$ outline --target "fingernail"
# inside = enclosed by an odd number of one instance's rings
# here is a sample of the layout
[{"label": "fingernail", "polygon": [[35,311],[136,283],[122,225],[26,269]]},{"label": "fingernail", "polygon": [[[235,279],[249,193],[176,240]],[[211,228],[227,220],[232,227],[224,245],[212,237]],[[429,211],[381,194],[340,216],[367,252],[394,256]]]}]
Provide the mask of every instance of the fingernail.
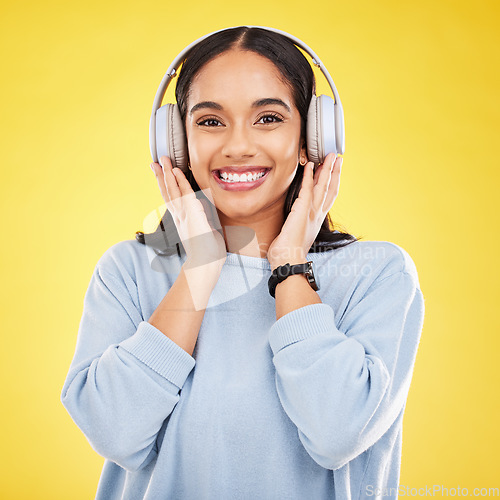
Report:
[{"label": "fingernail", "polygon": [[154,165],[152,162],[150,165],[151,170],[154,172]]}]

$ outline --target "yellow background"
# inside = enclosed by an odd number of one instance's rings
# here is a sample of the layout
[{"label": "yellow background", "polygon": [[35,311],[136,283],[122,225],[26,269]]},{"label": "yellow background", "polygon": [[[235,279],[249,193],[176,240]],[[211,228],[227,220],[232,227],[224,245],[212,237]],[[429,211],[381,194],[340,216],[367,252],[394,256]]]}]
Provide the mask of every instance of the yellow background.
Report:
[{"label": "yellow background", "polygon": [[[1,59],[1,212],[2,216],[1,275],[2,338],[0,367],[2,384],[0,494],[4,499],[93,499],[103,460],[93,450],[60,403],[60,393],[74,351],[83,298],[97,259],[115,242],[134,237],[146,214],[162,203],[149,163],[148,125],[154,94],[169,63],[189,42],[213,30],[243,24],[274,26],[298,36],[315,50],[331,72],[340,94],[346,117],[346,148],[340,192],[332,216],[350,232],[366,239],[394,241],[408,251],[416,263],[426,302],[425,325],[406,411],[401,484],[416,488],[435,484],[447,487],[499,487],[499,377],[498,261],[499,9],[496,1],[379,0],[277,1],[130,1],[39,1],[2,2],[0,17]],[[327,92],[323,78],[319,80],[320,91]]]}]

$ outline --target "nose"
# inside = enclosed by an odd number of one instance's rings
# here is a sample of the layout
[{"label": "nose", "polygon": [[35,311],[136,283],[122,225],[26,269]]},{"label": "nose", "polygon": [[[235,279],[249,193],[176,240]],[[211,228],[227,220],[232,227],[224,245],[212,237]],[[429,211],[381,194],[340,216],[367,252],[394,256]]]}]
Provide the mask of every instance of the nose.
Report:
[{"label": "nose", "polygon": [[243,125],[233,125],[227,132],[222,150],[222,153],[225,157],[237,160],[252,157],[256,154],[256,146],[252,138],[251,132]]}]

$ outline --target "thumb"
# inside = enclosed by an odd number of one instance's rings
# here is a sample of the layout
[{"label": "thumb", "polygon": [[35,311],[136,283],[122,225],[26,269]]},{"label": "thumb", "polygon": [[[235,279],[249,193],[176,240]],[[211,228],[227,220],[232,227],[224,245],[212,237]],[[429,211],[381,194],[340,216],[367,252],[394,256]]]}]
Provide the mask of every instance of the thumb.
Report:
[{"label": "thumb", "polygon": [[208,221],[210,225],[213,229],[217,229],[221,227],[219,222],[217,213],[215,208],[210,201],[205,198],[201,198],[200,200]]}]

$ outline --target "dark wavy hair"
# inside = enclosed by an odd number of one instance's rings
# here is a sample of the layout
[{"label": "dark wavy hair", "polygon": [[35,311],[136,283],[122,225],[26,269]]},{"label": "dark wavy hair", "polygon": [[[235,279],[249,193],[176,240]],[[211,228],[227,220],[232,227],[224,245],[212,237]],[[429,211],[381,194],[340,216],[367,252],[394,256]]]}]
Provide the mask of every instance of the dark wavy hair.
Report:
[{"label": "dark wavy hair", "polygon": [[[251,28],[242,26],[215,33],[193,47],[182,62],[182,67],[177,80],[175,94],[184,128],[191,82],[198,72],[209,62],[218,55],[235,48],[254,52],[269,59],[277,67],[283,78],[284,83],[289,86],[296,106],[301,116],[301,140],[305,140],[308,108],[312,97],[315,92],[315,78],[311,66],[305,57],[292,41],[278,33],[259,28]],[[184,250],[171,215],[167,209],[155,232],[150,234],[136,232],[136,239],[140,242],[154,247],[157,252],[163,255],[182,254]],[[339,230],[328,213],[309,252],[320,252],[340,248],[356,241],[357,237]],[[294,178],[288,190],[284,206],[284,219],[285,221],[299,193],[303,177],[304,167],[299,164]],[[185,175],[194,191],[204,196],[196,182],[190,169]]]}]

